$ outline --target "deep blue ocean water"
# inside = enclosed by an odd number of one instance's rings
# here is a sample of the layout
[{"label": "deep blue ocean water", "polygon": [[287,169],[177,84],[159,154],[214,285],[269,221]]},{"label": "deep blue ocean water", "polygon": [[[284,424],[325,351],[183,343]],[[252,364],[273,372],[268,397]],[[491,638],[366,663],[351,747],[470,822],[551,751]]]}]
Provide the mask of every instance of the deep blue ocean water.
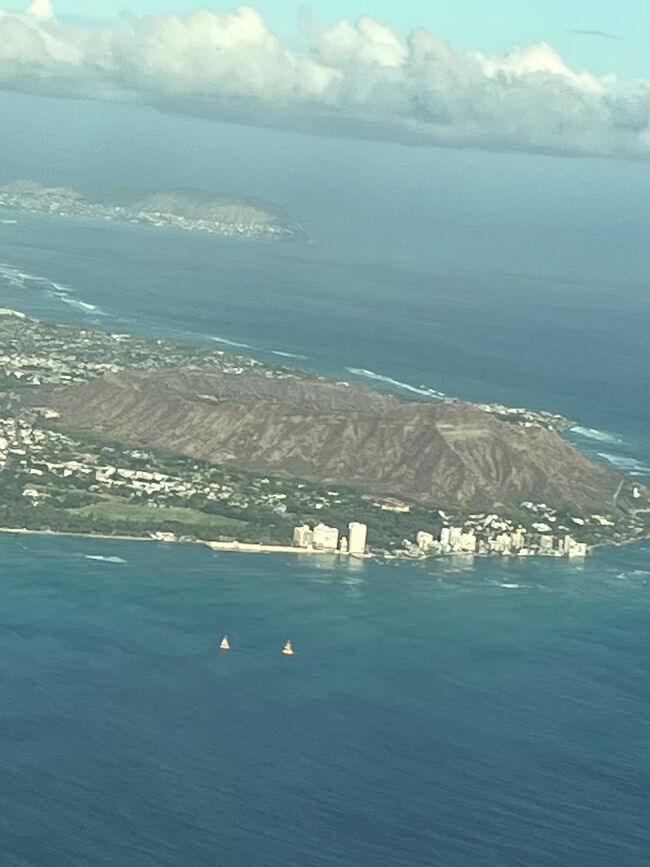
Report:
[{"label": "deep blue ocean water", "polygon": [[[0,738],[0,832],[3,865],[300,865],[486,867],[506,865],[604,867],[646,864],[648,548],[599,552],[585,565],[541,561],[504,565],[497,560],[439,562],[407,567],[369,563],[336,563],[304,558],[212,554],[201,548],[7,535],[0,540]],[[219,652],[216,644],[225,631],[231,636],[232,652]],[[297,654],[287,659],[279,650],[290,636]],[[122,564],[87,557],[120,557]]]},{"label": "deep blue ocean water", "polygon": [[[638,867],[647,863],[648,837],[644,816],[648,768],[648,545],[598,551],[584,563],[455,559],[407,565],[217,554],[198,547],[0,535],[0,863],[16,867],[191,865],[322,867]],[[0,249],[0,303],[52,320],[203,340],[225,348],[408,394],[412,388],[564,412],[579,424],[569,437],[590,455],[649,481],[648,414],[647,178],[637,167],[598,162],[410,150],[384,145],[275,137],[153,115],[128,114],[128,132],[103,138],[82,103],[39,103],[39,112],[21,112],[3,101],[15,141],[0,152],[0,181],[25,176],[58,183],[122,182],[168,185],[169,162],[192,132],[192,159],[176,160],[173,182],[267,196],[285,203],[313,237],[308,243],[253,244],[115,224],[104,225],[1,214]],[[60,141],[51,110],[84,131],[77,142]],[[224,631],[232,638],[231,654],[216,650]],[[288,660],[279,651],[288,637],[298,653]]]}]

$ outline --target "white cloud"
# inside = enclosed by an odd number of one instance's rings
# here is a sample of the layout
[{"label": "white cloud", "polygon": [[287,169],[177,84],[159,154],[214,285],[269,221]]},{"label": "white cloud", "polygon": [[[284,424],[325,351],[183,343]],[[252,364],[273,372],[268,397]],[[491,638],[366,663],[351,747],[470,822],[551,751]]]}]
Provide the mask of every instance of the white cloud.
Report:
[{"label": "white cloud", "polygon": [[51,0],[34,0],[25,14],[0,13],[0,87],[27,92],[140,102],[164,110],[237,122],[334,135],[349,135],[415,144],[638,158],[648,156],[648,83],[640,82],[622,87],[613,76],[600,77],[586,71],[574,71],[550,45],[517,46],[505,57],[458,53],[439,37],[424,30],[412,31],[405,44],[389,26],[364,16],[356,24],[340,22],[328,30],[311,29],[309,50],[302,54],[291,50],[272,33],[258,11],[247,5],[228,15],[202,10],[189,15],[125,16],[118,26],[87,28],[62,23],[53,18]]},{"label": "white cloud", "polygon": [[47,20],[53,17],[54,13],[51,0],[33,0],[27,10],[27,14],[36,18]]}]

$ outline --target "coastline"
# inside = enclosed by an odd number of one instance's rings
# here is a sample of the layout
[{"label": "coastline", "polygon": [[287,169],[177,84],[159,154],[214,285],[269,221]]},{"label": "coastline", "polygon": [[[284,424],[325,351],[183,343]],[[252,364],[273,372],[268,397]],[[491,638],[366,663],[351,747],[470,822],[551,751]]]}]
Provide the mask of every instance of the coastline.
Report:
[{"label": "coastline", "polygon": [[[288,532],[280,544],[263,544],[255,539],[269,534],[244,530],[232,522],[206,520],[198,511],[166,512],[174,531],[161,531],[156,525],[164,519],[147,512],[145,521],[137,510],[144,503],[158,508],[185,505],[190,492],[208,499],[225,499],[235,494],[246,508],[277,507],[276,499],[294,495],[297,521],[317,521],[316,509],[329,506],[329,520],[343,526],[351,513],[376,527],[374,558],[421,560],[465,552],[479,556],[585,556],[594,545],[618,544],[604,537],[603,524],[616,529],[606,535],[636,541],[635,511],[627,510],[608,522],[585,512],[574,523],[588,526],[576,540],[568,534],[563,540],[534,533],[555,510],[537,498],[520,504],[529,511],[518,519],[530,543],[505,539],[517,522],[513,516],[482,525],[483,514],[445,513],[429,515],[423,508],[407,518],[385,519],[382,510],[410,512],[409,506],[392,509],[380,499],[382,512],[371,512],[360,491],[353,490],[333,501],[315,484],[305,486],[292,478],[274,482],[280,493],[261,488],[269,481],[237,470],[232,477],[224,467],[208,472],[204,466],[192,466],[188,456],[177,456],[172,466],[164,456],[145,454],[146,464],[123,442],[109,440],[99,432],[95,438],[82,427],[77,435],[46,420],[61,418],[57,408],[32,406],[32,397],[18,403],[18,417],[0,421],[0,467],[13,455],[29,455],[22,461],[12,460],[10,467],[15,489],[25,488],[15,512],[9,499],[3,509],[2,522],[41,523],[42,527],[31,531],[52,535],[51,522],[58,526],[62,535],[96,538],[207,544],[211,549],[251,553],[330,553],[321,549],[312,550],[292,545]],[[48,389],[105,379],[106,372],[136,371],[136,376],[189,369],[230,377],[228,389],[259,392],[259,383],[271,378],[274,392],[295,391],[301,399],[313,389],[325,389],[325,397],[315,396],[328,407],[332,397],[327,390],[348,384],[291,368],[267,364],[245,356],[230,356],[221,350],[199,348],[189,344],[98,330],[92,332],[92,351],[89,355],[85,330],[45,323],[4,307],[0,331],[16,345],[5,387],[21,385]],[[69,523],[78,530],[63,530],[68,520],[44,514],[32,517],[22,507],[25,503],[40,504],[56,489],[68,493],[69,483],[57,481],[71,473],[89,480],[94,472],[96,496],[85,511],[80,506],[80,520]],[[567,421],[556,414],[492,404],[475,404],[483,413],[471,423],[483,426],[486,411],[503,423],[502,415],[518,427],[547,426]],[[410,541],[430,525],[437,530],[439,515],[446,522],[457,522],[470,539],[462,544],[437,545]],[[361,399],[389,399],[376,390],[359,385]],[[240,532],[249,536],[249,541],[209,542]],[[129,497],[126,506],[122,499],[115,509],[114,496],[118,488]],[[501,443],[501,434],[512,429],[502,424],[494,436]],[[619,473],[619,483],[614,499],[614,507],[625,480]],[[25,526],[5,528],[7,532],[25,532]],[[351,399],[347,391],[341,400],[346,409]],[[95,505],[102,522],[84,519],[94,516]],[[232,377],[244,374],[244,387]],[[103,460],[98,453],[101,442],[106,453]],[[603,498],[604,515],[611,504]],[[138,521],[121,520],[136,514]],[[450,425],[457,424],[453,409]],[[198,394],[203,402],[210,396]],[[264,526],[266,512],[259,518]],[[457,491],[449,493],[451,503]],[[549,522],[544,532],[553,530]],[[641,495],[633,490],[629,497]]]},{"label": "coastline", "polygon": [[0,527],[0,533],[6,534],[31,535],[54,537],[66,537],[88,539],[99,539],[111,541],[128,541],[158,543],[168,545],[202,545],[213,551],[271,554],[272,553],[339,556],[348,557],[355,559],[376,559],[380,556],[371,553],[365,554],[357,554],[323,549],[305,548],[300,548],[293,546],[271,545],[233,541],[229,542],[219,542],[206,540],[174,539],[165,539],[152,536],[134,536],[86,533],[68,531],[36,530],[24,528],[16,528]]},{"label": "coastline", "polygon": [[[69,531],[36,530],[24,528],[16,528],[0,527],[0,533],[8,534],[33,535],[59,537],[67,537],[110,540],[117,541],[135,541],[148,542],[163,541],[147,536],[133,536],[102,534],[84,533]],[[176,542],[176,544],[200,544],[197,542],[186,541],[188,542]]]},{"label": "coastline", "polygon": [[492,552],[483,554],[462,552],[451,552],[419,557],[402,557],[370,552],[362,554],[323,549],[303,548],[287,545],[273,545],[233,541],[223,542],[205,540],[175,539],[164,539],[151,536],[133,536],[85,533],[68,531],[36,530],[21,528],[0,527],[0,534],[32,535],[50,537],[65,537],[85,539],[99,539],[108,541],[145,542],[169,545],[200,545],[208,548],[214,552],[256,554],[283,554],[329,556],[343,557],[358,560],[387,560],[412,563],[451,557],[478,558],[504,557],[509,562],[514,559],[519,560],[538,560],[536,559],[582,562],[597,548],[617,548],[648,542],[649,537],[627,540],[623,542],[597,543],[591,546],[586,557],[559,557],[542,554],[514,555],[500,555]]}]

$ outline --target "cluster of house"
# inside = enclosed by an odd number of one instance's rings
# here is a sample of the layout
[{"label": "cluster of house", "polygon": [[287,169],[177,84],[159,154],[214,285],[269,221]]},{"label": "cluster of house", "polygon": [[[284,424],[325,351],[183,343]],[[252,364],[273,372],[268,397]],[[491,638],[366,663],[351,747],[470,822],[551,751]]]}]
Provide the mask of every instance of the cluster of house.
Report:
[{"label": "cluster of house", "polygon": [[586,543],[576,541],[570,534],[566,533],[559,537],[544,533],[532,534],[523,527],[518,527],[513,530],[504,529],[495,532],[489,523],[481,529],[485,530],[479,536],[473,527],[469,529],[456,526],[443,526],[437,539],[429,532],[419,531],[416,536],[416,545],[410,545],[409,554],[414,555],[464,553],[511,555],[515,554],[520,556],[543,554],[553,556],[584,557],[588,551]]},{"label": "cluster of house", "polygon": [[104,488],[125,488],[130,491],[146,495],[149,497],[157,495],[171,495],[188,498],[198,493],[202,494],[208,499],[228,499],[233,492],[234,488],[213,483],[207,483],[199,486],[193,481],[155,471],[147,471],[108,465],[99,467],[94,470],[95,480]]},{"label": "cluster of house", "polygon": [[230,358],[221,350],[206,351],[205,347],[180,345],[160,340],[151,340],[123,333],[110,333],[98,331],[75,330],[62,326],[45,326],[19,312],[0,307],[0,380],[5,379],[6,388],[81,383],[126,369],[155,370],[195,365],[207,370],[233,375],[254,371],[267,379],[297,379],[301,377],[293,371],[267,366],[255,359],[242,357]]},{"label": "cluster of house", "polygon": [[80,383],[86,381],[90,378],[121,370],[121,366],[115,363],[88,360],[84,362],[82,367],[77,359],[55,355],[49,356],[18,353],[5,353],[0,355],[0,373],[20,383],[35,386],[50,384]]},{"label": "cluster of house", "polygon": [[[15,456],[26,475],[32,482],[25,485],[22,495],[33,504],[47,498],[48,494],[39,483],[39,478],[46,474],[60,478],[75,477],[89,477],[89,484],[95,482],[105,488],[127,488],[135,493],[172,495],[189,497],[197,493],[197,486],[190,481],[172,477],[162,473],[137,470],[112,466],[95,466],[95,456],[78,454],[80,459],[55,459],[61,451],[68,453],[81,451],[78,444],[61,432],[40,428],[25,420],[11,417],[0,419],[0,470],[4,468],[9,455]],[[211,484],[203,492],[209,498],[228,498],[233,492],[233,488]],[[45,458],[44,451],[50,459]]]},{"label": "cluster of house", "polygon": [[348,524],[348,536],[339,536],[339,530],[335,527],[328,526],[322,522],[317,523],[313,528],[306,524],[295,527],[293,533],[293,546],[300,548],[337,552],[342,554],[361,555],[366,554],[367,530],[367,524],[353,521]]},{"label": "cluster of house", "polygon": [[[212,208],[213,216],[200,216],[169,212],[174,205],[171,201],[165,211],[142,208],[120,204],[105,204],[88,200],[74,191],[62,188],[45,188],[30,184],[12,185],[0,189],[0,206],[22,212],[40,214],[54,214],[60,217],[79,217],[97,220],[111,220],[141,223],[161,228],[175,228],[192,231],[201,231],[220,235],[253,237],[294,235],[300,227],[275,218],[270,212],[244,202],[216,201]],[[183,208],[188,206],[180,200],[175,206]],[[151,208],[156,207],[152,201]]]},{"label": "cluster of house", "polygon": [[0,470],[4,468],[9,455],[26,456],[29,449],[38,449],[48,437],[48,433],[33,427],[30,423],[26,423],[14,417],[0,418]]},{"label": "cluster of house", "polygon": [[[9,457],[14,458],[16,468],[22,477],[23,487],[22,496],[36,506],[51,497],[53,480],[73,478],[86,481],[80,486],[92,492],[114,494],[138,499],[155,509],[171,505],[181,505],[199,495],[212,502],[227,501],[229,505],[245,511],[251,506],[264,507],[279,515],[287,514],[287,493],[268,489],[271,480],[264,478],[243,483],[225,478],[217,482],[195,467],[173,475],[165,472],[100,463],[98,455],[87,453],[85,446],[59,431],[39,427],[39,419],[53,417],[58,414],[45,408],[32,411],[33,419],[10,417],[0,418],[0,471],[4,468]],[[334,542],[321,529],[316,532],[316,545],[327,550],[338,547],[338,530]],[[126,450],[123,455],[128,459],[141,461],[149,457],[146,453]],[[354,548],[363,551],[365,536],[360,544],[358,528],[353,534]],[[320,508],[325,504],[316,498],[306,497],[306,501],[312,508]]]}]

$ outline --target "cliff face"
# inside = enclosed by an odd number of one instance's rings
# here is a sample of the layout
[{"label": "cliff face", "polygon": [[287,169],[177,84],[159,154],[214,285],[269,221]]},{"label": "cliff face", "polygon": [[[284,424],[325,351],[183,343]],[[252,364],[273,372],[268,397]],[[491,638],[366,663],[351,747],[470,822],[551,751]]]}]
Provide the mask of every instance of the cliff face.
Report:
[{"label": "cliff face", "polygon": [[410,403],[366,389],[313,380],[268,378],[258,374],[224,375],[195,371],[125,372],[86,384],[55,390],[50,402],[61,414],[61,423],[67,427],[102,430],[127,443],[157,447],[219,463],[228,463],[265,472],[285,472],[330,483],[351,485],[374,494],[390,494],[434,506],[516,510],[522,501],[544,502],[556,508],[570,507],[580,512],[611,511],[623,476],[586,458],[554,432],[543,427],[508,424],[470,405],[458,403]]}]

